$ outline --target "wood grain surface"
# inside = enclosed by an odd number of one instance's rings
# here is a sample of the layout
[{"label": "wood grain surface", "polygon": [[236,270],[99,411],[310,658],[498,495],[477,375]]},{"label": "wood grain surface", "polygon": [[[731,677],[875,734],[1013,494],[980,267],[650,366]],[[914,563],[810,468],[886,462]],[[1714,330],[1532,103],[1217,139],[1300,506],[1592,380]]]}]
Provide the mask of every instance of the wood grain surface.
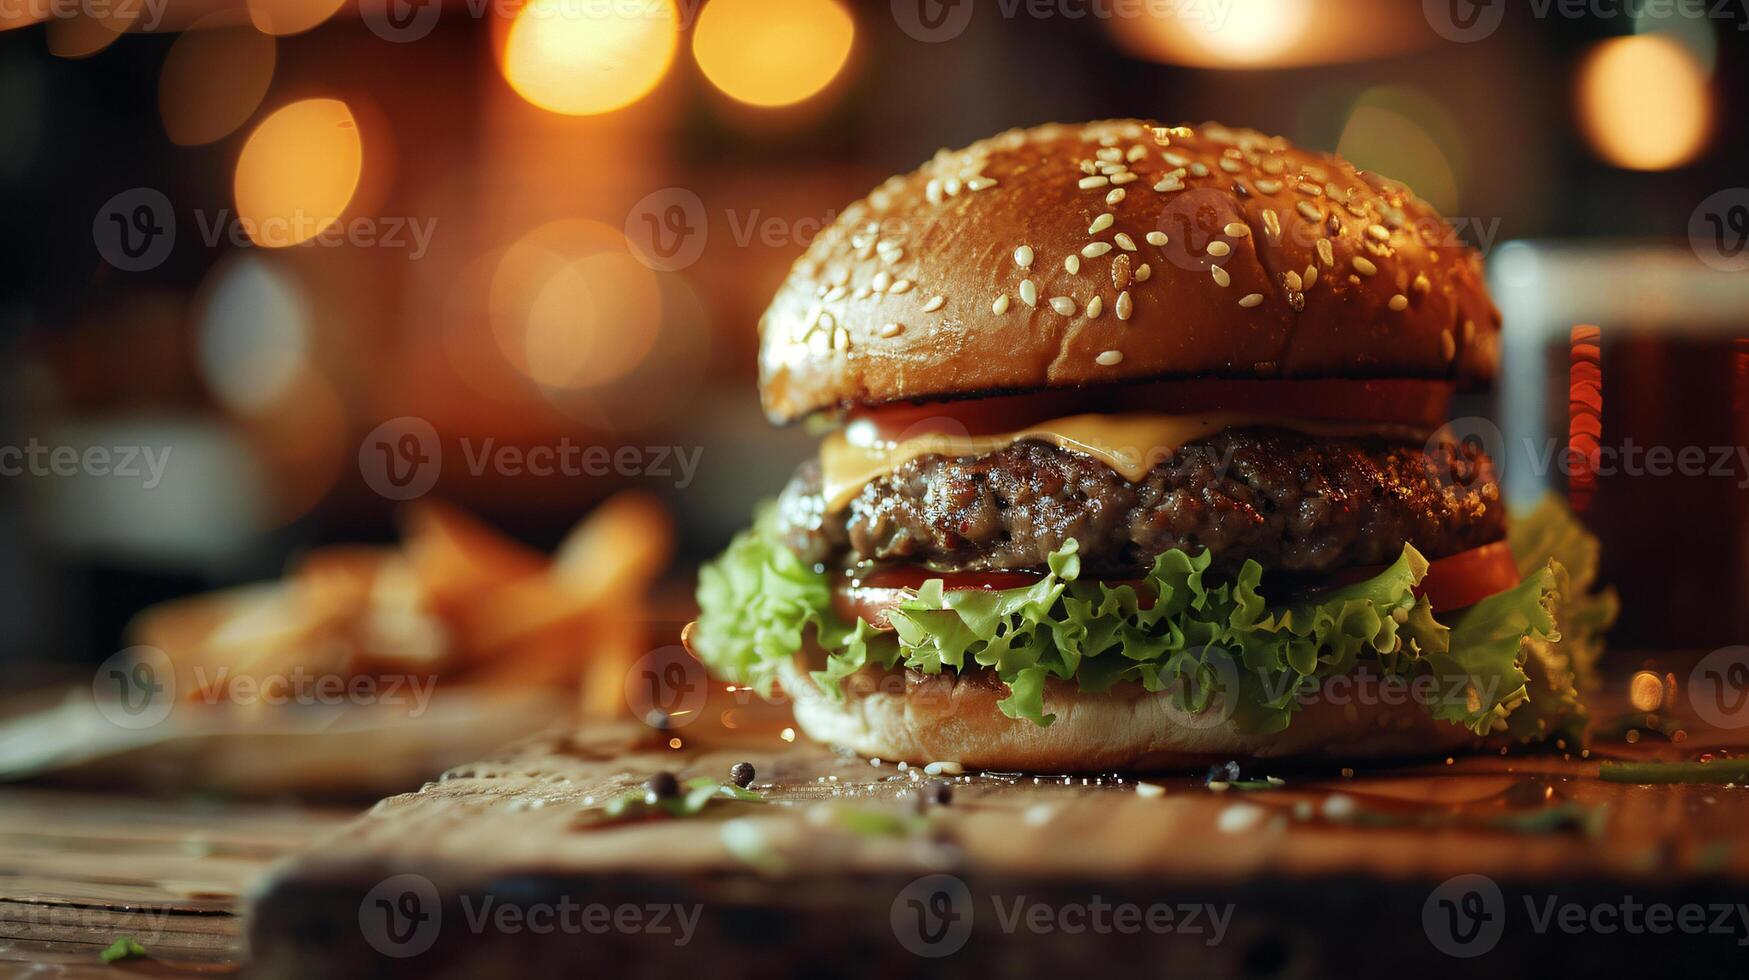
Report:
[{"label": "wood grain surface", "polygon": [[[783,713],[717,691],[694,723],[663,732],[632,723],[543,737],[380,804],[368,815],[277,869],[258,893],[251,930],[255,966],[264,974],[522,976],[534,972],[666,976],[691,968],[731,975],[977,973],[1049,974],[1121,966],[1200,976],[1443,973],[1522,975],[1654,968],[1679,955],[1693,975],[1749,964],[1749,853],[1749,790],[1735,784],[1632,785],[1598,779],[1603,759],[1722,759],[1743,736],[1684,721],[1681,703],[1654,718],[1626,709],[1626,672],[1612,680],[1598,711],[1603,736],[1588,755],[1545,752],[1480,756],[1357,773],[1260,768],[1244,778],[1279,777],[1265,789],[1210,788],[1201,776],[1097,777],[970,773],[948,776],[951,804],[922,804],[932,778],[913,769],[845,756],[785,735]],[[725,779],[735,761],[753,763],[765,803],[715,803],[695,818],[604,822],[600,808],[660,772]],[[1608,928],[1620,911],[1647,905],[1699,905],[1707,924],[1691,929]],[[1154,923],[1128,932],[1119,926],[1119,907]],[[1551,909],[1583,920],[1575,929],[1547,916]],[[1472,927],[1498,922],[1498,936]],[[593,929],[588,914],[613,920]]]}]

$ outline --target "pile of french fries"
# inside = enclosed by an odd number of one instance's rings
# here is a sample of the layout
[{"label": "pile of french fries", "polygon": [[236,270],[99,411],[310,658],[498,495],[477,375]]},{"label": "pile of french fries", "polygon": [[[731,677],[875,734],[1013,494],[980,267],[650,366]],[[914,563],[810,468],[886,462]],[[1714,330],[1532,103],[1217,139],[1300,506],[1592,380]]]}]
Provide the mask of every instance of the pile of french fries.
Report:
[{"label": "pile of french fries", "polygon": [[318,549],[294,564],[280,581],[177,600],[144,611],[130,627],[131,642],[163,650],[175,667],[179,697],[211,700],[216,681],[228,684],[243,676],[265,694],[294,677],[431,677],[443,684],[562,687],[581,684],[584,714],[604,718],[626,713],[622,679],[648,647],[646,596],[672,557],[673,521],[659,503],[648,495],[624,493],[599,505],[570,532],[552,557],[513,541],[454,506],[419,500],[403,512],[403,541],[399,548],[336,546]]}]

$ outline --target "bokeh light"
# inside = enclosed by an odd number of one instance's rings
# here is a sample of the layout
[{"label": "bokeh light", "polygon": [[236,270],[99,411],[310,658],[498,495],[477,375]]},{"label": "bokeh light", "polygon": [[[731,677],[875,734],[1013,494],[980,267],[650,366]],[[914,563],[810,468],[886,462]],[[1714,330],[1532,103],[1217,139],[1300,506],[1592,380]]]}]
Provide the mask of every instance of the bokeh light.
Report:
[{"label": "bokeh light", "polygon": [[654,272],[632,257],[621,233],[601,223],[574,219],[554,222],[537,228],[505,250],[491,281],[489,304],[492,326],[502,354],[527,378],[544,387],[558,389],[589,388],[623,377],[646,358],[661,328],[662,301]]},{"label": "bokeh light", "polygon": [[276,57],[275,39],[248,26],[229,23],[204,22],[178,36],[166,57],[159,79],[159,107],[166,132],[172,142],[182,145],[199,145],[219,140],[239,128],[258,107],[272,80]]},{"label": "bokeh light", "polygon": [[345,103],[332,99],[306,99],[282,107],[258,125],[243,148],[236,168],[235,193],[239,221],[257,244],[269,247],[285,247],[309,240],[339,220],[358,185],[362,164],[362,145],[356,121]]},{"label": "bokeh light", "polygon": [[81,12],[74,16],[59,16],[49,18],[45,27],[45,39],[48,50],[58,57],[73,59],[88,57],[107,48],[134,25],[141,15],[140,9],[118,4],[99,17],[89,12]]},{"label": "bokeh light", "polygon": [[289,35],[305,32],[325,22],[339,10],[346,0],[247,0],[250,19],[258,30],[268,35]]},{"label": "bokeh light", "polygon": [[198,359],[204,379],[218,401],[237,414],[251,415],[279,400],[306,368],[310,346],[311,309],[303,287],[287,270],[262,256],[243,254],[218,265],[209,276],[199,321]]},{"label": "bokeh light", "polygon": [[1581,69],[1578,82],[1579,117],[1585,136],[1598,156],[1611,164],[1628,169],[1650,171],[1671,169],[1689,162],[1704,148],[1710,128],[1711,100],[1706,72],[1684,45],[1659,34],[1644,34],[1603,41],[1591,52]]},{"label": "bokeh light", "polygon": [[1459,188],[1461,129],[1437,101],[1419,90],[1397,86],[1381,86],[1362,93],[1352,104],[1335,151],[1361,169],[1377,172],[1414,188],[1416,194],[1446,216],[1458,214]]},{"label": "bokeh light", "polygon": [[679,16],[673,0],[625,0],[606,4],[593,0],[530,0],[517,14],[508,32],[502,63],[504,78],[521,97],[540,108],[566,115],[600,114],[627,106],[648,94],[668,71],[678,43]]},{"label": "bokeh light", "polygon": [[855,24],[849,13],[835,0],[715,0],[704,8],[694,29],[693,53],[705,77],[730,97],[756,106],[775,107],[799,103],[824,89],[842,69],[849,56],[855,36]]},{"label": "bokeh light", "polygon": [[1657,16],[1649,7],[1643,7],[1635,17],[1634,26],[1636,34],[1660,36],[1680,44],[1691,54],[1703,71],[1710,75],[1716,66],[1718,51],[1718,38],[1711,19],[1705,16],[1696,16],[1680,10],[1673,10]]}]

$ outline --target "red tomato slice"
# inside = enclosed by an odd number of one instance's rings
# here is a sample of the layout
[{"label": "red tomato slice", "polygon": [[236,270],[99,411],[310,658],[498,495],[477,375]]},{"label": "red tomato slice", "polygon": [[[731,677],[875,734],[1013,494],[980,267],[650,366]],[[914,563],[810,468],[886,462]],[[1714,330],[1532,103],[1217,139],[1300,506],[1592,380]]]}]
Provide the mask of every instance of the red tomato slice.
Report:
[{"label": "red tomato slice", "polygon": [[[1437,613],[1466,608],[1489,596],[1512,589],[1522,581],[1516,562],[1506,542],[1502,541],[1431,561],[1427,574],[1415,591],[1415,595],[1427,597]],[[1387,566],[1376,565],[1344,569],[1322,584],[1321,588],[1333,588],[1365,580],[1383,572]]]},{"label": "red tomato slice", "polygon": [[967,435],[986,435],[1013,431],[1054,418],[1092,412],[1108,413],[1149,411],[1179,414],[1219,410],[1298,418],[1340,421],[1370,421],[1433,429],[1444,423],[1454,386],[1446,382],[1402,380],[1337,380],[1194,380],[1080,388],[942,402],[897,404],[853,411],[851,420],[871,423],[882,440],[898,440],[937,430]]},{"label": "red tomato slice", "polygon": [[[878,628],[888,628],[887,611],[913,595],[930,579],[942,579],[945,591],[976,590],[993,591],[1028,587],[1043,576],[1022,572],[933,572],[920,567],[900,567],[879,571],[859,580],[842,580],[832,594],[833,611],[846,622],[860,617]],[[1467,608],[1483,599],[1516,587],[1521,581],[1515,560],[1504,540],[1433,561],[1415,594],[1428,597],[1435,611],[1440,613]],[[1370,579],[1386,570],[1386,565],[1346,568],[1320,584],[1327,589]],[[1142,580],[1122,580],[1108,584],[1128,584],[1140,588]]]}]

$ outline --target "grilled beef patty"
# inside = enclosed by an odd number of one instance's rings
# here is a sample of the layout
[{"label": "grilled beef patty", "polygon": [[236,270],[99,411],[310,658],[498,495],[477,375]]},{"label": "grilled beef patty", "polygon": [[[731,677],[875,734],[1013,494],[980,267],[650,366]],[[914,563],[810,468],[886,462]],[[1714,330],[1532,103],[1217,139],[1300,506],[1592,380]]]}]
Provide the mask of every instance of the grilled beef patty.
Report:
[{"label": "grilled beef patty", "polygon": [[1269,571],[1313,574],[1395,560],[1408,542],[1432,559],[1497,541],[1505,535],[1505,514],[1491,461],[1474,445],[1401,446],[1374,439],[1326,439],[1273,428],[1224,431],[1185,446],[1134,484],[1093,458],[1030,439],[978,457],[921,456],[865,486],[846,508],[826,514],[817,462],[804,463],[779,499],[779,523],[790,546],[807,561],[846,564],[861,559],[920,563],[941,571],[1043,568],[1048,555],[1074,537],[1089,575],[1134,575],[1151,566],[1154,556],[1172,548],[1212,551],[1214,570],[1230,573],[1252,558]]}]

